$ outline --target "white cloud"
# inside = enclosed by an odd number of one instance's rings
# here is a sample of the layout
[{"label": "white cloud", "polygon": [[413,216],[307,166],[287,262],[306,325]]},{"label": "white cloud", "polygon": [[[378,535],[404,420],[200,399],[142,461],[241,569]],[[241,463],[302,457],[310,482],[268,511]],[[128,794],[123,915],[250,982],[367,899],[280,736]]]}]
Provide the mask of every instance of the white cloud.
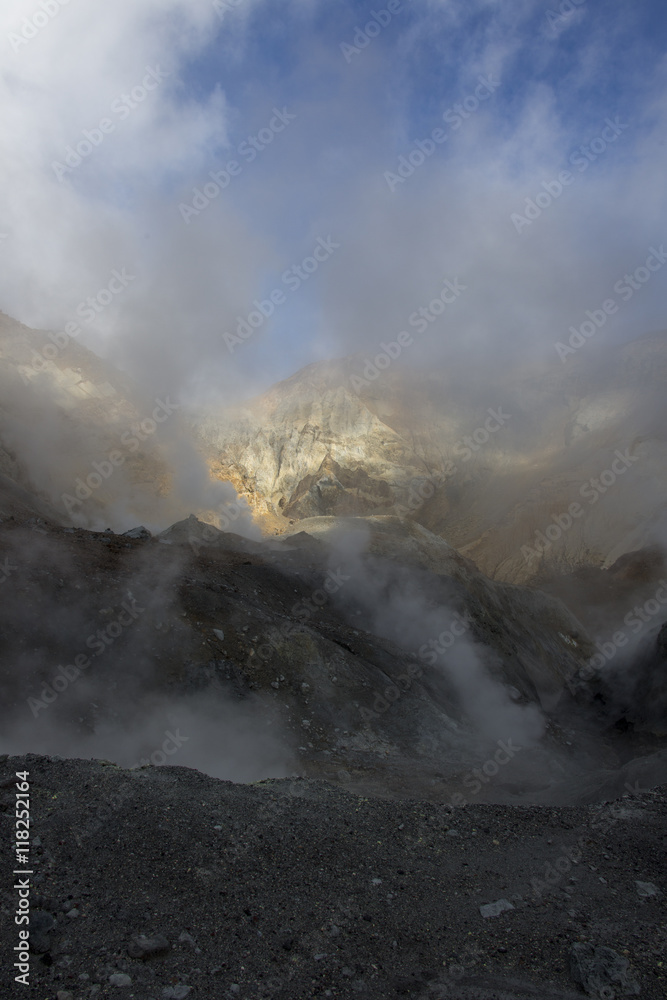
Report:
[{"label": "white cloud", "polygon": [[[138,279],[86,333],[86,343],[111,355],[158,391],[243,392],[249,380],[259,387],[322,354],[364,350],[399,331],[412,311],[435,294],[442,278],[458,276],[471,285],[454,320],[415,348],[414,358],[445,357],[450,344],[495,358],[550,347],[578,314],[602,298],[609,282],[660,236],[656,222],[664,213],[664,66],[647,62],[614,91],[607,68],[631,34],[633,11],[619,11],[594,29],[585,17],[565,33],[578,56],[561,65],[565,53],[542,31],[542,3],[414,3],[348,66],[338,48],[359,19],[357,8],[343,2],[323,10],[291,2],[278,20],[265,0],[244,0],[221,21],[209,0],[105,4],[72,0],[16,52],[8,38],[40,6],[11,1],[0,10],[0,39],[5,49],[0,85],[0,124],[5,144],[0,179],[7,196],[0,220],[4,310],[33,325],[62,326],[82,299],[99,289],[113,269],[126,266]],[[314,237],[330,233],[343,248],[281,316],[230,359],[221,335],[280,279],[280,271],[303,257]],[[231,156],[244,136],[264,126],[273,107],[289,104],[298,120],[187,228],[177,206]],[[595,136],[608,116],[625,115],[630,95],[638,95],[629,130],[521,235],[509,218],[567,165],[569,153]],[[442,111],[465,98],[481,73],[499,78],[503,85],[393,197],[382,175],[413,142],[441,124]],[[658,326],[663,302],[657,283],[619,317],[618,335]],[[60,182],[51,167],[106,116],[115,128]],[[110,109],[119,96],[139,86],[149,66],[169,74],[123,119]],[[591,83],[604,77],[607,86],[592,97]]]}]

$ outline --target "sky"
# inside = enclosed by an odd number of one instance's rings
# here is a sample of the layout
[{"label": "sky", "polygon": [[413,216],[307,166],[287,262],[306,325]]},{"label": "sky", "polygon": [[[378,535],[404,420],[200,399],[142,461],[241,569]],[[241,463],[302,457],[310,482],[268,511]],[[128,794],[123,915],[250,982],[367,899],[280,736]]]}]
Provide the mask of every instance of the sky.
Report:
[{"label": "sky", "polygon": [[602,347],[665,328],[665,279],[667,128],[667,13],[661,0],[631,4],[598,0],[377,0],[115,0],[6,0],[0,11],[0,132],[4,148],[0,163],[0,309],[29,325],[56,330],[75,322],[80,341],[123,368],[150,391],[169,392],[206,409],[243,399],[315,361],[358,353],[370,359],[405,331],[404,360],[429,369],[464,363],[471,375],[545,360],[562,363],[557,346],[597,316]]}]

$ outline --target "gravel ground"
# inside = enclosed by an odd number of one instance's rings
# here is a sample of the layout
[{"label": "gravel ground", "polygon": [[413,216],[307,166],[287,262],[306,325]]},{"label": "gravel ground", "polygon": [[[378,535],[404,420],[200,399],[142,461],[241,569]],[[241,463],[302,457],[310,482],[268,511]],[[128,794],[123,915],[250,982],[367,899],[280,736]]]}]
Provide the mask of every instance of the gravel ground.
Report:
[{"label": "gravel ground", "polygon": [[[596,952],[605,969],[616,963],[616,980],[586,981],[590,995],[609,998],[637,994],[662,1000],[667,993],[664,853],[667,811],[666,787],[629,793],[615,802],[579,807],[515,806],[476,804],[458,808],[421,801],[364,798],[316,779],[286,779],[243,785],[217,780],[185,767],[150,767],[128,770],[107,763],[30,755],[0,758],[0,816],[5,847],[2,890],[3,997],[26,996],[63,1000],[112,997],[122,1000],[180,1000],[370,998],[509,1000],[584,997],[570,958],[605,947],[614,952]],[[29,771],[31,827],[31,944],[29,986],[14,983],[12,968],[17,941],[14,839],[15,772]],[[506,899],[496,915],[483,916],[481,906]]]}]

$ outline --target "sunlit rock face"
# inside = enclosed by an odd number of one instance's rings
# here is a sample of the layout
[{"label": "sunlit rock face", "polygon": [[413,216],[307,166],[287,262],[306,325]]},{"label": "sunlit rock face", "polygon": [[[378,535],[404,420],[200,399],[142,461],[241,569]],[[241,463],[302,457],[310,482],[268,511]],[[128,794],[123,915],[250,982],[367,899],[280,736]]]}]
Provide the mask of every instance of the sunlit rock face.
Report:
[{"label": "sunlit rock face", "polygon": [[397,365],[360,385],[364,362],[356,358],[312,364],[237,411],[209,415],[196,424],[217,476],[232,480],[270,531],[279,533],[303,517],[396,513],[415,520],[465,553],[488,575],[520,584],[553,571],[569,572],[583,566],[608,567],[624,554],[667,539],[664,516],[667,484],[661,472],[667,458],[663,397],[667,366],[667,341],[664,334],[644,337],[626,346],[523,370],[500,372],[493,387],[479,387],[451,372],[414,373]]},{"label": "sunlit rock face", "polygon": [[[131,380],[70,337],[66,344],[0,314],[0,475],[0,516],[27,509],[24,489],[41,502],[39,514],[59,523],[122,530],[142,522],[156,531],[191,513],[231,530],[241,530],[241,519],[220,517],[235,490],[253,510],[256,530],[278,535],[305,518],[395,515],[419,523],[470,558],[489,577],[515,583],[540,582],[550,575],[612,566],[622,555],[662,545],[667,537],[667,496],[664,386],[667,375],[667,340],[664,334],[643,337],[619,349],[589,344],[574,357],[497,373],[492,385],[470,369],[418,372],[395,363],[373,377],[362,356],[312,364],[239,408],[195,414],[175,409],[159,425],[151,419],[157,400],[145,397]],[[107,475],[112,451],[120,464]],[[209,470],[215,487],[230,484],[219,494],[210,488]]]},{"label": "sunlit rock face", "polygon": [[218,475],[229,478],[260,515],[268,515],[267,521],[277,530],[283,530],[291,520],[324,514],[358,514],[390,509],[397,499],[407,499],[411,482],[423,480],[430,474],[426,463],[411,444],[347,385],[348,362],[314,364],[274,388],[242,410],[220,416],[210,415],[196,425],[210,452],[212,464]]}]

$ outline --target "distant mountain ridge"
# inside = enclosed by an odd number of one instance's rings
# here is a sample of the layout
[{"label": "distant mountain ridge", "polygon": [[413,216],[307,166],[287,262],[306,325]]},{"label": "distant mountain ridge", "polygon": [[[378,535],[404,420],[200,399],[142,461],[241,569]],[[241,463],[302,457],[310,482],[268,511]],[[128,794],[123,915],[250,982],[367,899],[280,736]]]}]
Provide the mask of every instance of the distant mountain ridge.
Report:
[{"label": "distant mountain ridge", "polygon": [[[362,356],[313,363],[241,406],[202,414],[175,412],[160,428],[151,417],[157,401],[145,398],[131,380],[72,338],[31,330],[0,313],[0,472],[18,487],[39,498],[41,513],[60,523],[123,529],[142,522],[157,531],[191,512],[227,528],[205,482],[176,496],[176,485],[194,483],[189,456],[196,457],[202,477],[232,484],[266,534],[282,534],[303,518],[396,515],[417,522],[473,560],[490,578],[525,584],[550,574],[610,566],[621,556],[667,540],[667,451],[664,392],[667,375],[667,335],[651,334],[605,352],[511,370],[499,370],[493,384],[475,383],[476,372],[413,371],[397,361],[360,389],[355,379],[367,363]],[[8,495],[5,482],[0,498],[6,517],[18,499]],[[113,453],[119,468],[110,471]],[[127,448],[128,435],[139,444]]]},{"label": "distant mountain ridge", "polygon": [[355,358],[311,364],[243,407],[198,419],[196,426],[217,476],[230,479],[269,529],[282,533],[288,521],[313,516],[396,513],[414,519],[470,556],[489,575],[513,582],[527,582],[546,569],[609,565],[621,555],[667,538],[665,461],[667,457],[663,397],[667,373],[667,339],[664,334],[648,336],[610,351],[602,365],[583,356],[564,367],[559,361],[530,373],[502,373],[494,389],[470,393],[460,381],[439,373],[416,373],[396,365],[358,393],[351,386],[360,362]]}]

